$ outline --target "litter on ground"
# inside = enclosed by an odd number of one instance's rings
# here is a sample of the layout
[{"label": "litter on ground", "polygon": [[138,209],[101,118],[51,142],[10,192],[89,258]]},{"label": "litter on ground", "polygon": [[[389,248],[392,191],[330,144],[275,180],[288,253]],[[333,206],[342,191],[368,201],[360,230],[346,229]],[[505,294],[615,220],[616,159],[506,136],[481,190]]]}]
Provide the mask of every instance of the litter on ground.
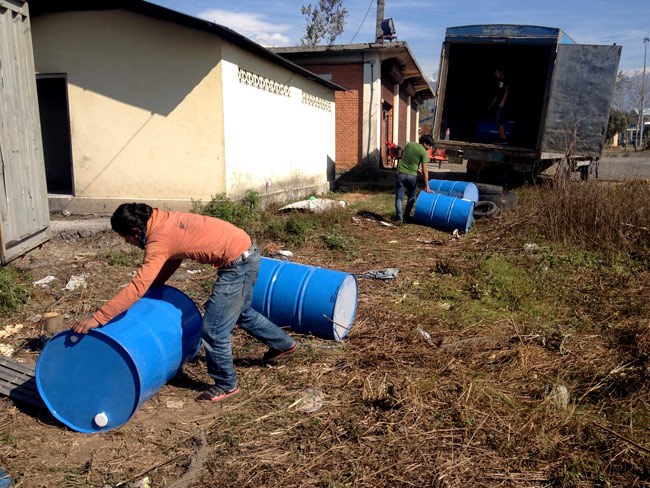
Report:
[{"label": "litter on ground", "polygon": [[327,199],[323,199],[313,198],[315,199],[310,199],[292,203],[284,206],[279,209],[280,211],[299,210],[306,210],[315,213],[320,213],[338,208],[345,208],[348,204],[344,201]]},{"label": "litter on ground", "polygon": [[384,280],[395,279],[400,271],[396,268],[385,268],[383,269],[371,270],[361,274],[358,274],[357,277],[364,278],[368,278]]}]

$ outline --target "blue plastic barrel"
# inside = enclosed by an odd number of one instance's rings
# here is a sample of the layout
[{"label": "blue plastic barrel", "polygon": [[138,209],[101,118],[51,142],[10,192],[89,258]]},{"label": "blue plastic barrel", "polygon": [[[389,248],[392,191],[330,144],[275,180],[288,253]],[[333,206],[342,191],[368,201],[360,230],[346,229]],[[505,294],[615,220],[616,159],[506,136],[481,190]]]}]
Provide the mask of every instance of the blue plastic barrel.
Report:
[{"label": "blue plastic barrel", "polygon": [[416,201],[413,219],[415,223],[446,231],[452,231],[456,229],[460,232],[467,233],[473,222],[473,212],[474,202],[460,198],[444,195],[437,193],[429,193],[421,191]]},{"label": "blue plastic barrel", "polygon": [[128,310],[102,327],[92,329],[86,334],[76,334],[71,331],[60,332],[47,342],[38,359],[35,372],[38,391],[53,416],[69,427],[79,432],[92,433],[110,430],[125,424],[142,404],[156,394],[165,383],[175,376],[182,365],[197,354],[200,348],[201,314],[191,299],[173,287],[163,286],[151,290]]},{"label": "blue plastic barrel", "polygon": [[[495,120],[481,120],[476,127],[476,136],[478,141],[488,143],[497,142],[499,139],[498,127]],[[504,126],[507,140],[512,140],[515,129],[515,122],[510,120],[511,121],[505,121]]]},{"label": "blue plastic barrel", "polygon": [[287,326],[299,333],[311,334],[328,339],[340,340],[347,336],[351,328],[356,312],[358,292],[356,277],[348,273],[262,257],[258,279],[253,291],[252,307],[278,326]]},{"label": "blue plastic barrel", "polygon": [[475,202],[477,202],[479,198],[479,192],[477,186],[471,182],[448,180],[429,179],[429,188],[433,191],[440,194],[461,198]]}]

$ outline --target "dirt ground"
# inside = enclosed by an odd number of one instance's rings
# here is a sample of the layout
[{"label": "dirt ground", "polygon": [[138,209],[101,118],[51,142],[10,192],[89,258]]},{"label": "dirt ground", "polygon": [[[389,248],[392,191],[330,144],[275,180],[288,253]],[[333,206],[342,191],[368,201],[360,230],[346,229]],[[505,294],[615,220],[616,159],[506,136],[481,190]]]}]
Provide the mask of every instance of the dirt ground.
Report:
[{"label": "dirt ground", "polygon": [[[494,487],[590,486],[603,475],[614,483],[601,486],[649,486],[648,407],[645,363],[633,363],[621,353],[610,352],[613,339],[600,330],[622,331],[620,324],[636,324],[647,332],[648,272],[630,276],[564,273],[566,293],[554,294],[558,311],[567,308],[566,318],[530,316],[531,324],[524,323],[527,311],[509,312],[466,323],[449,304],[454,296],[486,294],[483,282],[460,283],[459,278],[476,271],[468,256],[506,252],[505,233],[521,223],[514,217],[493,223],[478,222],[468,235],[455,236],[418,225],[388,226],[351,211],[342,218],[339,238],[355,239],[349,250],[331,251],[312,239],[295,249],[292,261],[357,274],[388,267],[399,268],[398,280],[359,279],[358,310],[350,335],[342,343],[297,335],[303,347],[287,361],[271,366],[260,362],[265,347],[236,329],[232,345],[242,393],[216,406],[195,403],[195,395],[208,381],[202,354],[140,408],[124,426],[99,435],[80,434],[62,425],[46,410],[0,396],[0,466],[23,487],[64,487],[343,486]],[[11,264],[29,273],[31,283],[54,275],[48,286],[34,286],[32,298],[23,311],[0,322],[0,330],[17,330],[0,341],[13,349],[13,358],[34,366],[44,342],[43,318],[49,311],[63,315],[66,324],[95,310],[130,280],[141,255],[100,224],[96,228],[56,224],[52,240]],[[168,283],[186,292],[201,309],[213,276],[207,268],[187,262]],[[86,286],[66,291],[71,276],[84,276]],[[542,254],[534,258],[520,257],[538,270],[549,256]],[[345,200],[358,204],[372,195],[348,193]],[[635,341],[621,332],[619,338],[629,350]],[[433,307],[443,315],[419,311],[418,307]],[[572,399],[563,401],[563,385],[567,385]],[[261,249],[269,249],[274,243],[257,241]],[[515,254],[522,254],[521,243],[515,243]],[[601,301],[595,301],[591,287],[600,294]],[[563,305],[564,294],[572,308]]]},{"label": "dirt ground", "polygon": [[[236,329],[233,346],[242,394],[220,405],[202,405],[194,401],[197,392],[209,383],[202,352],[197,362],[185,365],[183,371],[135,413],[126,425],[100,435],[78,433],[61,424],[47,410],[4,397],[0,398],[0,465],[24,487],[87,486],[190,486],[205,486],[206,471],[225,468],[204,466],[213,455],[229,443],[239,446],[261,442],[264,447],[255,447],[253,459],[279,466],[288,461],[282,440],[312,416],[338,416],[335,411],[348,408],[348,395],[336,391],[353,382],[362,387],[363,379],[356,373],[349,377],[348,365],[338,364],[349,345],[308,336],[300,337],[302,347],[296,358],[277,365],[262,365],[260,360],[265,348]],[[138,263],[139,253],[108,229],[105,219],[68,220],[54,215],[52,240],[11,264],[28,272],[34,282],[53,275],[56,279],[43,286],[34,286],[32,299],[21,313],[2,322],[0,329],[22,324],[24,328],[2,341],[14,349],[12,357],[28,365],[35,365],[47,336],[43,315],[52,312],[62,314],[65,325],[93,311],[129,280]],[[205,284],[213,281],[211,270],[187,261],[168,283],[187,293],[201,309],[206,293]],[[323,261],[318,255],[296,255],[293,261],[349,271],[367,270],[367,258],[357,259],[357,263]],[[360,280],[360,298],[354,333],[372,333],[372,318],[367,313],[366,289],[378,284]],[[274,486],[267,480],[257,480],[253,474],[251,479],[227,479],[211,486]],[[205,438],[218,427],[224,428],[232,439],[213,444]],[[134,258],[131,266],[110,265],[110,256],[116,253]],[[83,276],[87,285],[71,291],[64,288],[73,276]],[[383,229],[385,238],[388,242],[397,228]],[[238,425],[245,424],[244,438],[238,438]],[[259,429],[262,440],[246,438]],[[363,224],[377,230],[377,222]],[[310,415],[310,408],[319,411]]]}]

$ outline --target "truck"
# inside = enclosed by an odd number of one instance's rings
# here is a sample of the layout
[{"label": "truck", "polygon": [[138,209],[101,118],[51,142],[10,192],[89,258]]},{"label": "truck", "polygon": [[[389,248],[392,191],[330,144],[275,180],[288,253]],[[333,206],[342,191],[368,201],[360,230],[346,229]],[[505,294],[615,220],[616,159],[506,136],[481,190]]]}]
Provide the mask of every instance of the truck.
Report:
[{"label": "truck", "polygon": [[[621,45],[580,45],[559,28],[538,26],[497,24],[493,25],[470,25],[447,28],[441,51],[433,131],[436,147],[451,155],[460,155],[467,163],[467,180],[495,182],[507,185],[534,180],[542,174],[569,176],[569,172],[579,172],[583,180],[597,173],[597,163],[602,153],[621,52]],[[494,98],[497,69],[506,75],[509,88],[504,122],[506,141],[500,141],[494,110],[490,105]]]}]

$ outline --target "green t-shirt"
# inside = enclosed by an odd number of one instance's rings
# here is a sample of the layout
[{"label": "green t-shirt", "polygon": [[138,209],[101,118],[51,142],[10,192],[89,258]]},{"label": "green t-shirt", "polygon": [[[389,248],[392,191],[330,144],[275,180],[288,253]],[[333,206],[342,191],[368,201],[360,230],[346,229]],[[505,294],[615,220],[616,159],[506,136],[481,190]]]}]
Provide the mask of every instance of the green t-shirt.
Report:
[{"label": "green t-shirt", "polygon": [[428,163],[429,159],[427,151],[422,144],[414,142],[407,142],[404,148],[403,155],[397,167],[397,173],[403,173],[411,175],[417,175],[418,168],[421,163]]}]

